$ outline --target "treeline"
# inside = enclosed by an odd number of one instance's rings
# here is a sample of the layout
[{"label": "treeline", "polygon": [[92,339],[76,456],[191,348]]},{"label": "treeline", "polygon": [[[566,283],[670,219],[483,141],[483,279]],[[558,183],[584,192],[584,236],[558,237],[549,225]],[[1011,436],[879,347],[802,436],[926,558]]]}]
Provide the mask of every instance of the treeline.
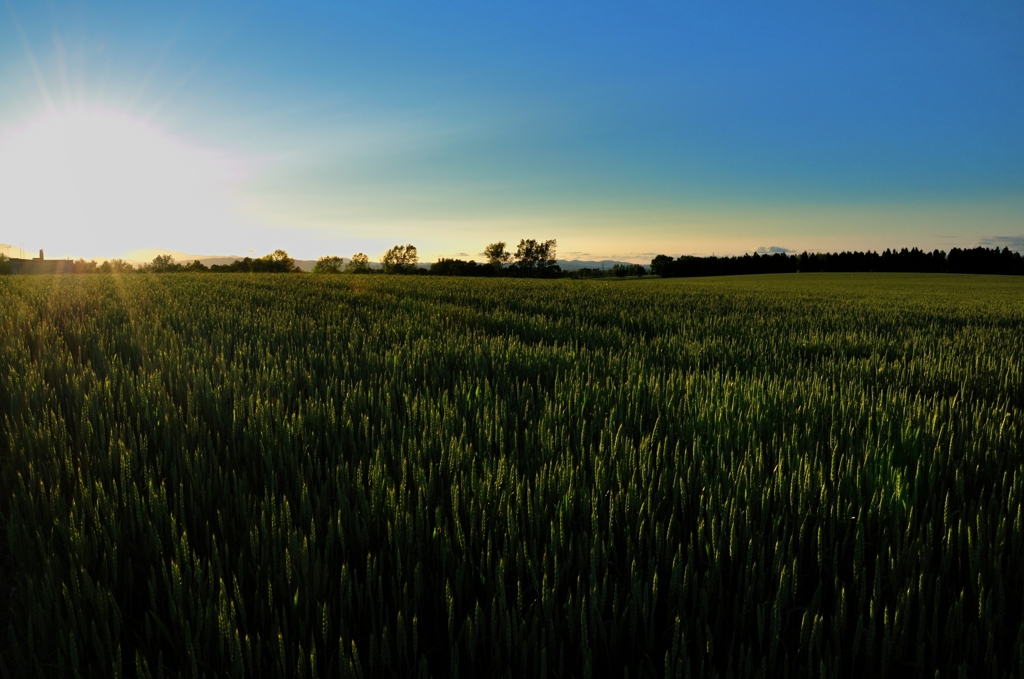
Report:
[{"label": "treeline", "polygon": [[[235,273],[292,273],[301,272],[287,252],[279,249],[272,253],[259,258],[246,257],[227,264],[215,264],[208,266],[197,260],[187,263],[177,262],[172,255],[159,255],[149,263],[137,266],[120,259],[107,260],[101,263],[79,259],[72,262],[72,271],[77,274],[110,273],[169,273],[192,272]],[[0,274],[9,272],[4,269],[5,258],[0,254]]]},{"label": "treeline", "polygon": [[495,277],[499,276],[545,278],[571,277],[578,278],[644,276],[648,270],[640,264],[616,264],[608,270],[587,268],[564,272],[556,261],[556,240],[522,239],[514,252],[507,249],[507,244],[501,241],[490,244],[483,249],[484,262],[451,258],[442,258],[428,267],[419,265],[417,248],[411,244],[394,246],[381,257],[381,267],[373,270],[365,253],[356,253],[346,265],[342,258],[334,256],[320,258],[312,273],[372,273],[474,277]]},{"label": "treeline", "polygon": [[198,260],[188,264],[177,263],[171,255],[162,255],[157,257],[149,264],[142,267],[143,272],[160,273],[172,273],[181,271],[225,273],[296,273],[301,271],[286,251],[279,249],[272,253],[256,259],[248,257],[226,264],[214,264],[208,267]]},{"label": "treeline", "polygon": [[496,242],[488,245],[484,250],[485,262],[447,258],[442,258],[428,267],[420,266],[417,247],[411,244],[393,246],[381,257],[379,270],[371,268],[368,256],[363,253],[356,253],[346,265],[342,258],[335,256],[321,257],[312,271],[318,274],[354,273],[370,273],[480,277],[510,276],[519,277],[550,278],[561,277],[564,273],[556,262],[556,240],[538,241],[534,239],[522,239],[514,253],[508,250],[506,242]]},{"label": "treeline", "polygon": [[[505,242],[492,243],[484,249],[485,262],[443,258],[428,267],[420,266],[417,247],[411,244],[394,246],[381,256],[379,268],[373,268],[366,253],[357,253],[347,262],[339,256],[327,256],[319,258],[313,270],[313,274],[373,273],[415,275],[470,276],[489,277],[502,276],[552,278],[564,275],[556,260],[556,243],[554,239],[543,241],[523,238],[514,253],[507,250]],[[172,273],[195,272],[226,273],[303,273],[285,250],[278,249],[273,253],[257,258],[246,257],[228,264],[216,264],[208,266],[197,260],[190,263],[177,262],[172,255],[159,255],[149,263],[136,267],[121,260],[106,261],[101,264],[80,259],[73,263],[74,273]],[[636,269],[643,275],[644,269],[641,265],[613,268],[614,275],[636,275]]]},{"label": "treeline", "polygon": [[[917,248],[866,252],[749,254],[735,257],[655,256],[649,268],[636,264],[617,264],[607,270],[592,268],[563,271],[556,261],[556,240],[522,239],[514,253],[508,250],[505,242],[491,243],[484,249],[484,261],[442,258],[428,267],[419,264],[417,248],[411,244],[393,246],[380,259],[380,266],[375,268],[365,253],[356,253],[348,262],[337,256],[320,257],[313,269],[313,274],[370,273],[472,277],[590,278],[605,277],[640,277],[649,273],[663,277],[694,277],[807,272],[886,272],[1024,275],[1024,257],[1008,248],[983,248],[924,251]],[[179,263],[171,255],[161,255],[138,267],[119,259],[98,263],[79,259],[72,264],[74,273],[167,273],[190,272],[233,273],[302,273],[286,251],[279,250],[259,258],[246,257],[228,264],[206,265],[199,261]],[[11,273],[7,258],[0,254],[0,274]]]},{"label": "treeline", "polygon": [[918,249],[886,250],[880,254],[876,252],[803,253],[796,255],[779,253],[768,255],[753,254],[734,257],[708,257],[682,256],[674,259],[666,255],[659,255],[651,261],[651,272],[662,277],[687,277],[806,272],[899,272],[922,273],[958,273],[1024,275],[1024,258],[1018,253],[1007,249],[977,247],[972,249],[953,248],[947,253],[940,250],[929,252]]}]

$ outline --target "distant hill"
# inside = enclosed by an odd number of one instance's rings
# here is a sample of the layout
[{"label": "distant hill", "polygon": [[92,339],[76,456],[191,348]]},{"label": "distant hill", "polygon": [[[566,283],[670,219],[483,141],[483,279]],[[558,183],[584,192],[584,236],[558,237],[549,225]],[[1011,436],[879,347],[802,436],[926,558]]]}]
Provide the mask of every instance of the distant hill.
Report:
[{"label": "distant hill", "polygon": [[634,262],[630,262],[610,259],[597,261],[581,260],[557,260],[557,264],[565,271],[572,271],[587,268],[609,270],[616,264],[629,265]]},{"label": "distant hill", "polygon": [[[230,264],[236,261],[244,259],[245,256],[231,255],[199,255],[175,251],[153,249],[136,251],[128,253],[124,256],[125,260],[136,265],[149,263],[158,255],[170,255],[177,262],[181,264],[187,264],[197,260],[206,266]],[[296,259],[294,263],[304,271],[311,271],[314,267],[317,260],[302,260]],[[263,255],[247,255],[255,259]]]},{"label": "distant hill", "polygon": [[[176,257],[176,261],[183,262],[190,262],[196,259],[206,266],[230,264],[239,260],[244,259],[244,257],[234,256],[216,256],[214,257],[192,257],[188,259],[180,259]],[[300,269],[307,272],[312,271],[318,260],[305,260],[295,259],[294,262]],[[349,261],[346,257],[342,259],[346,262]]]}]

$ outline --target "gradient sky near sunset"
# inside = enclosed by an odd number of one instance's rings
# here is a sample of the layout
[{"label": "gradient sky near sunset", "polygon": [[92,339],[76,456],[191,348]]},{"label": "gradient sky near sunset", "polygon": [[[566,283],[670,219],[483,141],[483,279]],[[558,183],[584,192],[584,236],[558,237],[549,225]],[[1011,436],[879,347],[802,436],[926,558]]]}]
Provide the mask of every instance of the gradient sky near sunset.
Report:
[{"label": "gradient sky near sunset", "polygon": [[994,245],[1024,250],[1024,4],[1009,1],[968,3],[703,3],[703,8],[660,2],[498,3],[209,2],[204,4],[52,1],[0,5],[0,241],[56,256],[111,257],[155,249],[201,255],[260,254],[282,247],[298,258],[363,251],[374,259],[396,242],[417,244],[424,262],[440,256],[477,257],[488,242],[557,238],[559,258],[649,261],[653,254],[737,254],[773,247],[802,251]]}]

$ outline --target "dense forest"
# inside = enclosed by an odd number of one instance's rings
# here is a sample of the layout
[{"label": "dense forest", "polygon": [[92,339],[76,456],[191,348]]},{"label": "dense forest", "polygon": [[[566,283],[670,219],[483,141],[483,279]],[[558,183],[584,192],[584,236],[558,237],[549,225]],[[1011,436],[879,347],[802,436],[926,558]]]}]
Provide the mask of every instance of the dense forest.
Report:
[{"label": "dense forest", "polygon": [[705,257],[683,256],[674,259],[665,255],[656,256],[651,263],[651,273],[665,277],[680,277],[809,272],[901,272],[924,273],[968,273],[1018,275],[1024,274],[1024,260],[1019,253],[1005,249],[976,247],[972,249],[952,248],[949,253],[939,250],[928,252],[918,249],[886,250],[880,254],[875,252],[803,253],[796,255],[782,254],[761,255],[757,254],[734,257]]}]

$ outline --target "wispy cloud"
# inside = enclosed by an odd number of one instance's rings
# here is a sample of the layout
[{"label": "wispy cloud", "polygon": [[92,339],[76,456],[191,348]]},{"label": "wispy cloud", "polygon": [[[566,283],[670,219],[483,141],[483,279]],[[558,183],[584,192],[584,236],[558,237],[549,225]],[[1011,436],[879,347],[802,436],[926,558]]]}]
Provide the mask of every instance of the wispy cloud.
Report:
[{"label": "wispy cloud", "polygon": [[985,247],[1008,248],[1015,251],[1024,252],[1024,235],[1019,236],[993,236],[979,239],[977,244]]},{"label": "wispy cloud", "polygon": [[756,253],[762,255],[787,254],[795,251],[789,248],[778,246],[762,246],[757,248]]}]

